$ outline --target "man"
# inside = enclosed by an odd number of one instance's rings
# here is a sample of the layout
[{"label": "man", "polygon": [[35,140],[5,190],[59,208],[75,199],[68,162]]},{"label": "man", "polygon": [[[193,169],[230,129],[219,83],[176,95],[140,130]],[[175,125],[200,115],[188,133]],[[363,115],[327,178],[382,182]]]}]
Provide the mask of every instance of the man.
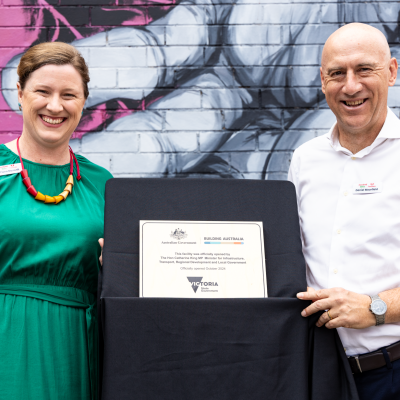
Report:
[{"label": "man", "polygon": [[320,71],[322,88],[329,106],[338,120],[327,134],[305,143],[295,151],[288,177],[296,186],[304,256],[307,264],[308,291],[297,295],[299,299],[314,301],[301,312],[304,317],[320,311],[324,311],[317,323],[318,327],[337,328],[350,363],[361,400],[400,399],[400,121],[387,106],[388,87],[395,85],[398,65],[395,58],[391,58],[389,46],[383,34],[375,28],[363,24],[356,23],[343,26],[331,35],[324,46]]}]

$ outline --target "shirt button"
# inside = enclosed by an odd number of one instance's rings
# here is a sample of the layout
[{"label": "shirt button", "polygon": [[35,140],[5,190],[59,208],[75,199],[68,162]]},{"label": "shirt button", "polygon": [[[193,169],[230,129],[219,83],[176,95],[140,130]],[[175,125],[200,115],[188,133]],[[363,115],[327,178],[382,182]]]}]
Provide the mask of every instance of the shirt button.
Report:
[{"label": "shirt button", "polygon": [[344,346],[344,350],[346,353],[347,350]]},{"label": "shirt button", "polygon": [[337,234],[340,234],[341,232],[341,230],[339,228],[337,231]]},{"label": "shirt button", "polygon": [[348,194],[349,193],[345,191],[343,194],[345,195],[343,196],[347,196]]},{"label": "shirt button", "polygon": [[333,270],[334,274],[337,274],[339,272],[337,271],[339,270],[335,269]]},{"label": "shirt button", "polygon": [[356,160],[356,157],[351,157],[352,160]]}]

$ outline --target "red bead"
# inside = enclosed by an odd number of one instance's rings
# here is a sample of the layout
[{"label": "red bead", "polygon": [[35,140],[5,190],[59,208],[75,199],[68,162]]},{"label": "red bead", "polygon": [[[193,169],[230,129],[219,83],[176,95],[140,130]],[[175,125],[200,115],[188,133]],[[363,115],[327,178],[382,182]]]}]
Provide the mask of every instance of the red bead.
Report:
[{"label": "red bead", "polygon": [[37,192],[33,185],[32,184],[29,188],[28,186],[27,192],[31,194],[34,198],[35,197],[37,196]]},{"label": "red bead", "polygon": [[28,178],[28,171],[25,169],[23,169],[20,173],[23,179]]},{"label": "red bead", "polygon": [[23,180],[24,185],[28,188],[32,185],[31,181],[29,177],[25,178]]}]

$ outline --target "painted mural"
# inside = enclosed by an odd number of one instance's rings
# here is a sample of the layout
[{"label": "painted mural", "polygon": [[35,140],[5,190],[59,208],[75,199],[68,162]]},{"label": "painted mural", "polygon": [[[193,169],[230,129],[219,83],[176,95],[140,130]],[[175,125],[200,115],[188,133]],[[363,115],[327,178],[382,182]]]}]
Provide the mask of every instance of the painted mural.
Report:
[{"label": "painted mural", "polygon": [[[293,150],[302,143],[327,131],[335,120],[320,90],[319,65],[323,44],[330,34],[340,26],[353,21],[370,23],[383,31],[388,38],[394,57],[399,52],[399,34],[398,19],[400,4],[393,2],[346,3],[333,1],[300,3],[296,1],[206,0],[178,1],[170,0],[4,0],[0,9],[0,59],[1,79],[0,118],[0,142],[6,142],[18,136],[21,130],[22,120],[17,104],[16,85],[17,79],[16,68],[22,53],[31,45],[47,40],[68,42],[77,47],[88,62],[91,74],[90,91],[82,120],[71,141],[73,149],[109,169],[116,176],[214,177],[264,179],[285,179]],[[398,86],[390,91],[390,105],[395,108],[400,106],[397,96]]]}]

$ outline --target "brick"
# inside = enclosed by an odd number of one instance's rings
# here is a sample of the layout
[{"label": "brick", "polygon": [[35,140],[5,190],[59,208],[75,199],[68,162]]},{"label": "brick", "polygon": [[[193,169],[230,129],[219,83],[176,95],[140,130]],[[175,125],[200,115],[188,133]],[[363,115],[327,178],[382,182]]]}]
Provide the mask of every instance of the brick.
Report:
[{"label": "brick", "polygon": [[74,153],[79,154],[81,153],[81,139],[70,139],[69,144],[69,145],[72,149]]},{"label": "brick", "polygon": [[110,5],[114,5],[116,2],[116,0],[53,0],[56,2],[60,1],[60,5],[64,5],[68,6],[73,5],[106,5],[104,6]]},{"label": "brick", "polygon": [[113,131],[122,131],[120,132],[129,131],[161,131],[163,124],[163,116],[161,113],[147,110],[145,111],[139,111],[127,116],[118,119],[108,126],[106,130],[110,132]]},{"label": "brick", "polygon": [[15,90],[16,88],[16,83],[17,83],[19,79],[16,68],[6,68],[2,70],[2,90],[6,89]]},{"label": "brick", "polygon": [[15,111],[19,111],[18,103],[17,90],[11,90],[5,89],[1,91],[3,96],[6,101],[0,101],[0,110],[4,110],[6,111],[11,109]]},{"label": "brick", "polygon": [[93,153],[111,152],[114,153],[119,152],[123,153],[130,152],[138,152],[138,136],[135,132],[117,133],[103,133],[96,133],[84,135],[82,139],[82,152]]},{"label": "brick", "polygon": [[270,130],[265,132],[261,132],[258,136],[258,140],[259,148],[260,151],[268,151],[272,150],[279,141],[282,136],[284,132],[281,130],[272,131]]},{"label": "brick", "polygon": [[240,109],[245,108],[258,108],[258,91],[253,89],[204,89],[202,98],[203,98],[202,104],[203,108],[231,109],[234,108]]},{"label": "brick", "polygon": [[107,46],[107,32],[100,32],[93,36],[90,36],[86,38],[78,40],[74,40],[72,43],[80,52],[82,48],[103,47]]},{"label": "brick", "polygon": [[[72,26],[86,25],[89,24],[89,7],[55,7],[54,9],[64,17],[68,22]],[[55,20],[53,14],[48,11],[44,13],[44,17],[43,26],[55,26]]]},{"label": "brick", "polygon": [[[262,54],[263,46],[228,46],[220,49],[229,57],[229,65],[234,66],[261,66],[263,61]],[[210,57],[209,52],[215,52],[217,49],[210,48],[206,48],[206,57]],[[218,51],[217,53],[218,57],[219,55]]]},{"label": "brick", "polygon": [[313,130],[308,130],[304,131],[285,131],[276,144],[275,150],[294,151],[298,147],[304,143],[316,137],[316,132]]},{"label": "brick", "polygon": [[0,122],[1,120],[0,128],[0,132],[3,133],[19,132],[19,134],[20,134],[22,130],[23,124],[22,116],[21,115],[11,111],[6,112],[2,111],[4,112],[0,112]]},{"label": "brick", "polygon": [[93,7],[91,11],[91,21],[92,25],[107,26],[120,26],[124,25],[135,26],[140,26],[148,24],[147,12],[147,8],[142,6],[137,7],[131,6],[132,7],[120,9],[119,7],[109,7],[105,8],[99,7]]},{"label": "brick", "polygon": [[273,25],[234,25],[229,28],[229,32],[228,36],[229,40],[229,44],[238,45],[255,44],[272,45],[280,43],[280,27]]},{"label": "brick", "polygon": [[[24,6],[22,5],[29,6],[36,6],[37,4],[37,0],[3,0],[2,4],[4,5],[17,6]],[[56,5],[58,4],[58,0],[46,0],[46,2],[50,5]]]},{"label": "brick", "polygon": [[257,148],[257,136],[258,136],[256,131],[239,131],[231,134],[229,138],[217,151],[229,151],[236,152],[255,151]]},{"label": "brick", "polygon": [[380,22],[378,10],[378,4],[371,4],[358,3],[354,4],[345,4],[345,22],[348,23],[356,21],[365,23],[372,22]]},{"label": "brick", "polygon": [[392,22],[398,22],[399,13],[400,11],[400,5],[397,3],[380,3],[382,2],[378,3],[379,9],[379,13],[380,21],[384,21],[385,23]]},{"label": "brick", "polygon": [[167,169],[169,162],[169,155],[161,153],[147,153],[143,154],[139,153],[126,153],[124,154],[112,155],[112,173],[138,173],[136,174],[145,173],[158,173],[163,172]]},{"label": "brick", "polygon": [[0,28],[0,39],[1,37],[0,47],[21,47],[23,48],[21,52],[27,47],[29,47],[34,41],[38,39],[38,32],[33,28],[23,28],[25,29],[17,28]]},{"label": "brick", "polygon": [[140,151],[145,153],[152,152],[188,152],[197,151],[198,147],[197,138],[197,134],[192,132],[180,132],[176,133],[140,133]]},{"label": "brick", "polygon": [[[263,19],[263,23],[274,24],[301,24],[320,23],[320,6],[317,4],[306,5],[302,4],[272,4],[270,5],[265,5],[264,8]],[[261,0],[261,2],[266,1],[270,1],[268,0]]]},{"label": "brick", "polygon": [[163,109],[167,110],[180,109],[199,109],[201,106],[201,96],[199,90],[175,90],[175,91],[160,99],[156,102],[150,105],[149,108],[152,109],[162,110]]},{"label": "brick", "polygon": [[208,40],[207,35],[207,26],[166,26],[166,45],[203,45],[207,44]]},{"label": "brick", "polygon": [[298,45],[294,46],[266,46],[262,48],[263,54],[262,56],[264,65],[320,65],[320,62],[323,46],[313,45]]},{"label": "brick", "polygon": [[318,89],[306,87],[307,88],[296,88],[298,89],[288,88],[270,89],[262,90],[262,106],[267,108],[271,108],[306,107],[311,107],[316,105],[318,101]]},{"label": "brick", "polygon": [[231,167],[241,172],[259,172],[263,171],[268,153],[262,152],[252,152],[248,153],[231,153]]},{"label": "brick", "polygon": [[[117,47],[124,48],[129,47],[152,46],[158,44],[153,35],[146,30],[133,27],[119,27],[110,29],[107,33],[107,42],[110,47]],[[162,30],[160,31],[163,32],[163,27],[155,27]],[[155,32],[155,28],[151,30]]]},{"label": "brick", "polygon": [[295,122],[293,122],[290,127],[292,130],[296,129],[302,130],[307,129],[326,129],[326,133],[336,121],[335,117],[331,110],[307,110],[309,111],[299,110],[294,111],[284,110],[284,118]]},{"label": "brick", "polygon": [[[89,108],[102,103],[109,101],[113,99],[118,99],[143,100],[143,90],[131,89],[91,89],[89,97],[86,102],[86,107]],[[112,105],[108,105],[109,110]]]},{"label": "brick", "polygon": [[197,131],[202,130],[222,130],[222,115],[220,112],[208,111],[167,111],[166,114],[165,130],[188,130],[190,131],[195,130]]},{"label": "brick", "polygon": [[32,10],[28,8],[17,8],[1,7],[0,5],[0,26],[4,27],[11,26],[9,27],[15,26],[13,27],[20,26],[28,26],[32,25]]},{"label": "brick", "polygon": [[162,48],[165,55],[165,65],[174,67],[187,65],[192,67],[195,66],[200,66],[204,65],[204,52],[202,47],[194,46],[170,46]]},{"label": "brick", "polygon": [[288,172],[267,172],[264,179],[271,180],[280,180],[287,181]]},{"label": "brick", "polygon": [[123,88],[154,88],[158,82],[159,74],[158,69],[154,68],[133,68],[129,69],[118,69],[118,87]]},{"label": "brick", "polygon": [[400,87],[391,87],[389,88],[388,99],[388,106],[391,107],[400,107]]},{"label": "brick", "polygon": [[89,67],[133,67],[146,66],[146,49],[142,47],[122,48],[91,48],[90,50]]},{"label": "brick", "polygon": [[232,132],[220,131],[214,131],[212,132],[199,132],[199,150],[202,152],[211,152],[216,151],[217,153],[220,149],[220,146],[224,144],[232,136]]},{"label": "brick", "polygon": [[323,4],[321,7],[321,22],[324,23],[334,23],[336,24],[345,20],[345,5],[344,3],[340,3],[338,4]]},{"label": "brick", "polygon": [[112,88],[116,87],[117,81],[116,77],[117,75],[117,69],[106,69],[90,68],[90,76],[89,89],[97,89]]},{"label": "brick", "polygon": [[211,174],[219,174],[215,176],[221,177],[222,176],[231,177],[224,174],[230,174],[230,154],[220,153],[209,154],[189,153],[185,154],[179,153],[174,156],[174,164],[176,173],[187,173],[194,174],[192,173],[206,174],[210,174],[206,177],[213,177]]},{"label": "brick", "polygon": [[225,118],[231,120],[232,120],[232,124],[226,129],[241,130],[270,129],[276,129],[281,127],[281,111],[272,109],[270,110],[245,110],[240,113],[240,118],[230,118],[230,114],[235,113],[232,111],[224,111]]},{"label": "brick", "polygon": [[234,4],[231,8],[231,13],[229,21],[231,25],[244,24],[254,25],[255,24],[261,24],[263,21],[263,6],[256,4]]},{"label": "brick", "polygon": [[287,173],[289,169],[292,156],[292,152],[280,151],[274,151],[272,153],[268,163],[267,169],[268,173],[275,172],[283,172]]},{"label": "brick", "polygon": [[206,25],[208,21],[207,19],[207,15],[203,6],[201,5],[185,5],[181,4],[181,5],[174,7],[167,6],[167,7],[160,6],[148,7],[149,17],[149,21],[153,25],[165,25],[169,26],[180,25]]},{"label": "brick", "polygon": [[110,171],[111,171],[110,164],[110,155],[107,153],[102,154],[96,153],[88,153],[82,152],[80,154],[88,159],[92,162]]},{"label": "brick", "polygon": [[322,25],[287,25],[282,27],[283,31],[283,44],[305,44],[309,45],[314,44],[324,44],[330,35],[339,28],[339,25],[333,24],[326,24]]},{"label": "brick", "polygon": [[20,136],[20,132],[16,133],[0,133],[0,144],[4,144],[16,139]]},{"label": "brick", "polygon": [[291,80],[290,86],[314,86],[321,87],[320,70],[319,66],[312,67],[302,66],[298,67],[293,67],[292,71]]},{"label": "brick", "polygon": [[235,85],[239,86],[248,87],[278,87],[287,86],[291,80],[292,69],[285,67],[242,67],[240,68],[236,67],[234,71]]}]

